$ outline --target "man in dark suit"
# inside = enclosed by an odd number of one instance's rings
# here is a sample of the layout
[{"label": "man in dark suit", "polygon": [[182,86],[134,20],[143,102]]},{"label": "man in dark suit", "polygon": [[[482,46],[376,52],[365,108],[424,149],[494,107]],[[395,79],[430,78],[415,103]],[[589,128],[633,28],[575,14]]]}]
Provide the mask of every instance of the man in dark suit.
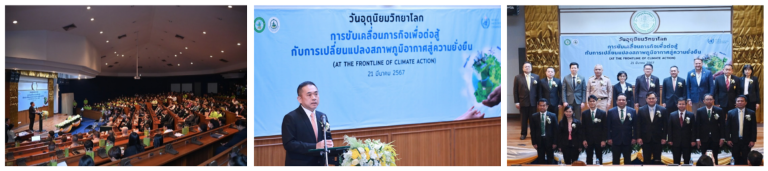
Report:
[{"label": "man in dark suit", "polygon": [[30,102],[30,106],[28,110],[29,124],[29,130],[34,132],[33,127],[36,115],[40,115],[39,120],[39,128],[38,132],[43,132],[42,125],[42,123],[43,119],[41,114],[39,114],[35,107],[35,103],[34,102]]},{"label": "man in dark suit", "polygon": [[538,154],[537,161],[538,164],[553,164],[554,160],[554,149],[558,146],[554,143],[557,142],[556,137],[558,127],[557,116],[553,113],[547,111],[547,100],[543,98],[538,100],[537,106],[538,112],[533,114],[530,120],[531,122],[531,139],[533,147],[536,149]]},{"label": "man in dark suit", "polygon": [[726,132],[725,136],[728,144],[731,148],[731,151],[737,165],[747,165],[747,156],[751,149],[755,144],[757,135],[756,120],[756,116],[754,111],[746,108],[746,96],[740,94],[736,99],[736,108],[732,110],[728,111],[728,117],[726,121]]},{"label": "man in dark suit", "polygon": [[661,159],[662,145],[666,143],[666,132],[665,127],[668,116],[667,109],[656,104],[657,100],[657,95],[650,91],[646,96],[646,105],[638,109],[637,121],[635,122],[636,134],[638,136],[637,143],[641,145],[643,152],[643,164],[656,164],[652,161]]},{"label": "man in dark suit", "polygon": [[539,85],[538,89],[540,93],[539,97],[547,99],[547,103],[548,107],[547,111],[553,113],[557,114],[560,107],[562,107],[562,99],[561,101],[562,93],[561,89],[562,85],[560,79],[554,77],[555,73],[555,69],[552,67],[548,67],[546,71],[546,78],[539,79]]},{"label": "man in dark suit", "polygon": [[704,94],[712,94],[714,86],[712,73],[708,70],[703,70],[703,59],[699,58],[694,59],[694,64],[695,68],[687,73],[687,95],[688,105],[690,105],[694,108],[691,109],[698,109],[704,105],[702,101],[704,97]]},{"label": "man in dark suit", "polygon": [[609,110],[606,120],[606,126],[608,138],[608,144],[612,146],[613,161],[614,165],[618,165],[622,156],[623,156],[625,165],[631,163],[631,157],[632,147],[636,142],[637,137],[634,130],[633,130],[636,114],[635,110],[626,106],[626,95],[620,94],[617,98],[617,106]]},{"label": "man in dark suit", "polygon": [[738,89],[740,82],[735,80],[739,80],[732,75],[732,64],[725,64],[723,71],[724,74],[719,76],[715,78],[714,91],[715,105],[721,108],[726,111],[729,111],[735,107],[735,100],[738,95]]},{"label": "man in dark suit", "polygon": [[247,121],[242,119],[238,119],[240,120],[235,121],[235,125],[238,130],[238,131],[229,142],[228,142],[217,148],[215,153],[213,154],[218,154],[227,149],[230,148],[243,140],[247,139],[247,130],[245,130]]},{"label": "man in dark suit", "polygon": [[680,164],[681,155],[685,164],[690,164],[691,156],[691,150],[696,144],[695,138],[696,130],[695,123],[695,118],[694,114],[690,112],[685,110],[686,102],[685,98],[680,97],[677,101],[679,110],[671,113],[669,119],[667,123],[667,137],[669,137],[669,142],[673,156],[673,164]]},{"label": "man in dark suit", "polygon": [[639,108],[641,106],[645,106],[646,102],[645,98],[647,93],[652,92],[656,94],[660,94],[659,87],[659,78],[653,75],[652,76],[653,68],[653,64],[644,64],[644,75],[638,76],[635,81],[636,89],[634,92],[634,96],[635,108]]},{"label": "man in dark suit", "polygon": [[521,118],[521,133],[520,140],[524,140],[526,138],[528,131],[528,124],[529,118],[536,110],[536,99],[538,99],[538,93],[537,89],[539,77],[538,75],[531,73],[532,67],[530,62],[525,62],[523,65],[523,73],[515,76],[514,83],[513,92],[515,107],[520,110]]},{"label": "man in dark suit", "polygon": [[285,166],[320,166],[324,165],[324,158],[318,153],[311,153],[307,150],[314,149],[322,149],[326,144],[328,148],[333,146],[332,138],[329,130],[325,135],[326,141],[323,141],[323,126],[327,119],[323,120],[325,114],[315,110],[319,104],[319,97],[318,90],[313,82],[307,81],[300,84],[297,89],[298,99],[300,106],[294,110],[285,115],[282,124],[282,139],[284,148],[286,151]]},{"label": "man in dark suit", "polygon": [[663,100],[664,107],[670,111],[676,111],[677,107],[676,100],[681,97],[687,98],[686,91],[686,80],[679,77],[678,76],[679,71],[677,66],[671,66],[670,69],[670,77],[664,79],[663,84],[662,93],[664,97]]},{"label": "man in dark suit", "polygon": [[718,159],[718,155],[720,151],[720,147],[724,144],[724,138],[721,133],[724,128],[726,127],[725,124],[726,115],[722,109],[718,107],[714,106],[714,97],[708,93],[703,96],[704,98],[703,102],[706,105],[696,110],[696,121],[697,131],[696,138],[697,146],[702,152],[706,152],[708,150],[713,150],[713,158]]},{"label": "man in dark suit", "polygon": [[606,118],[606,111],[597,108],[597,97],[591,94],[588,98],[588,105],[590,109],[587,110],[582,113],[583,120],[582,122],[584,126],[585,132],[585,140],[584,145],[586,149],[587,159],[587,164],[594,164],[593,159],[593,153],[596,157],[598,162],[603,162],[602,154],[604,146],[605,148],[606,133],[604,121]]}]

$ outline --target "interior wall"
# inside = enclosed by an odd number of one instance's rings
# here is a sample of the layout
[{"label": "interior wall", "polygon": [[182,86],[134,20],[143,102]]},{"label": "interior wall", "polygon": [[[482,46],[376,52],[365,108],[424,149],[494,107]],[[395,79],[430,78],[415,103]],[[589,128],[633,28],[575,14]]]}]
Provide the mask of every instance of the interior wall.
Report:
[{"label": "interior wall", "polygon": [[521,48],[525,48],[525,19],[524,21],[525,14],[524,12],[525,8],[521,5],[517,16],[507,16],[507,60],[506,58],[507,66],[507,70],[506,74],[507,86],[507,113],[519,113],[519,110],[514,107],[515,106],[513,101],[514,97],[511,91],[515,88],[513,87],[514,77],[520,73],[520,67],[518,49]]}]

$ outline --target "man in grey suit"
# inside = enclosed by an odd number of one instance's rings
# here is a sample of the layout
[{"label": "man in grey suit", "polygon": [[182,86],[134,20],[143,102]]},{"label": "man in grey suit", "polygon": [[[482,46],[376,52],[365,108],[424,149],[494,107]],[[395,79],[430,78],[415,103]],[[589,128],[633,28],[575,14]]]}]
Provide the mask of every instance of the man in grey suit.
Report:
[{"label": "man in grey suit", "polygon": [[581,120],[581,116],[582,110],[581,110],[584,106],[584,102],[587,98],[586,97],[586,81],[583,76],[578,75],[579,63],[573,62],[569,65],[571,73],[562,79],[563,83],[562,92],[564,101],[562,106],[568,106],[570,103],[573,107],[575,118]]},{"label": "man in grey suit", "polygon": [[515,77],[513,87],[513,92],[515,107],[520,110],[521,118],[521,133],[520,140],[524,140],[526,138],[528,130],[528,124],[529,118],[536,110],[536,103],[538,96],[538,91],[537,91],[539,76],[535,74],[531,73],[532,67],[530,62],[525,62],[523,65],[523,72]]},{"label": "man in grey suit", "polygon": [[653,68],[653,64],[644,64],[644,75],[638,76],[635,82],[636,87],[634,93],[635,102],[636,102],[634,107],[637,108],[647,105],[645,99],[647,92],[653,92],[656,94],[660,94],[659,83],[659,78],[653,75],[652,76]]}]

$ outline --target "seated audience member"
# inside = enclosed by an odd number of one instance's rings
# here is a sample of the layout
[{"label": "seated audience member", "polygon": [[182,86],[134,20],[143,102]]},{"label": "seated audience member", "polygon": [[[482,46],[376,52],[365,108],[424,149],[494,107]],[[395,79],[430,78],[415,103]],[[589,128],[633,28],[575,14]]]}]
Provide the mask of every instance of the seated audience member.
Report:
[{"label": "seated audience member", "polygon": [[108,151],[108,155],[111,161],[114,162],[114,161],[118,161],[124,157],[122,157],[122,153],[120,149],[121,148],[112,148]]},{"label": "seated audience member", "polygon": [[228,164],[230,166],[247,166],[247,160],[245,155],[239,154],[231,158]]},{"label": "seated audience member", "polygon": [[155,148],[162,147],[164,142],[162,134],[164,134],[163,133],[162,129],[157,129],[157,133],[154,135],[153,140],[153,147]]},{"label": "seated audience member", "polygon": [[78,165],[81,166],[95,166],[93,159],[89,156],[87,155],[85,155],[81,157]]},{"label": "seated audience member", "polygon": [[75,147],[80,146],[79,140],[78,136],[72,136],[72,145],[71,143],[70,147]]},{"label": "seated audience member", "polygon": [[711,157],[706,155],[702,155],[698,160],[696,163],[696,166],[714,166],[714,162],[712,158]]},{"label": "seated audience member", "polygon": [[144,152],[144,146],[141,142],[141,140],[138,134],[134,132],[130,134],[129,139],[128,145],[125,149],[124,153],[124,157],[129,157],[135,154],[137,154],[143,152]]},{"label": "seated audience member", "polygon": [[759,152],[755,151],[751,151],[748,155],[748,161],[747,161],[749,166],[762,166],[763,164],[763,155]]}]

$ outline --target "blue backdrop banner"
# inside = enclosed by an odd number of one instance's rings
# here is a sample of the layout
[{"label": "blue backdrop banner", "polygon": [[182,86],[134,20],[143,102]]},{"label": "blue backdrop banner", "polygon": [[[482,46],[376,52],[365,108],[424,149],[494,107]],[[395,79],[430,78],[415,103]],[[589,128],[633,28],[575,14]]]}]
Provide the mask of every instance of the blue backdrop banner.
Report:
[{"label": "blue backdrop banner", "polygon": [[661,79],[669,77],[670,66],[677,66],[680,72],[679,77],[686,78],[684,74],[694,69],[693,58],[700,57],[704,59],[704,68],[711,70],[713,74],[719,72],[725,64],[731,62],[732,54],[732,35],[728,33],[721,34],[708,34],[642,35],[638,34],[616,35],[610,35],[560,36],[561,62],[561,77],[570,73],[569,66],[570,62],[578,62],[580,66],[579,74],[586,77],[594,75],[594,66],[600,63],[603,67],[603,74],[609,77],[613,83],[618,83],[616,76],[619,71],[624,71],[628,74],[627,82],[634,85],[635,78],[643,74],[643,66],[647,63],[653,64],[654,70],[653,74]]},{"label": "blue backdrop banner", "polygon": [[255,136],[280,135],[283,116],[298,107],[297,86],[304,81],[312,81],[317,85],[320,101],[317,110],[326,113],[333,130],[446,121],[454,120],[472,108],[484,113],[486,117],[501,117],[500,106],[487,107],[480,103],[495,88],[500,86],[500,42],[501,12],[498,6],[456,7],[360,8],[343,9],[339,8],[289,8],[281,9],[257,7],[254,12],[254,69],[254,102]]}]

